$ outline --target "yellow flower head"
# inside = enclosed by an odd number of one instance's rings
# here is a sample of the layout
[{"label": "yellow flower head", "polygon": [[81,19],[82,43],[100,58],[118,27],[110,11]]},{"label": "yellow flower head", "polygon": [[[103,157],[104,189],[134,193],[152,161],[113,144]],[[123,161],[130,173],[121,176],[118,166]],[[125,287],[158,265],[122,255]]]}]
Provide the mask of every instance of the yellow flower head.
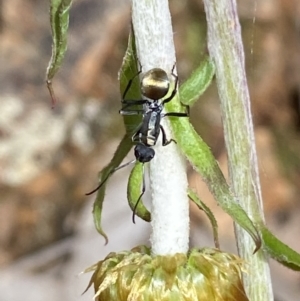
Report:
[{"label": "yellow flower head", "polygon": [[118,253],[111,253],[103,260],[86,270],[86,272],[94,271],[88,288],[93,284],[96,292],[94,299],[98,301],[213,301],[249,301],[245,294],[241,278],[243,261],[235,255],[223,252],[219,250],[206,248],[202,249],[192,249],[188,255],[184,254],[178,254],[167,256],[157,256],[151,255],[151,250],[146,247],[139,247],[130,251],[126,251]]}]

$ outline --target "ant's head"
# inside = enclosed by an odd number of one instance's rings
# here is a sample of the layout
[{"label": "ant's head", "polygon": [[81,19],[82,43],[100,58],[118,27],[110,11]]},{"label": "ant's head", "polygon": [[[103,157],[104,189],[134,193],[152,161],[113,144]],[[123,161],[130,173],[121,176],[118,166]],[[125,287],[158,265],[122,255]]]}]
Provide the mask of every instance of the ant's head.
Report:
[{"label": "ant's head", "polygon": [[159,68],[155,68],[150,70],[143,74],[143,76],[141,80],[141,91],[143,95],[144,96],[149,99],[156,100],[158,100],[162,98],[167,94],[169,90],[170,82],[169,78],[166,72],[163,70]]},{"label": "ant's head", "polygon": [[143,144],[140,143],[136,145],[134,149],[134,152],[136,159],[137,160],[142,163],[144,163],[148,162],[152,160],[155,154],[155,150]]}]

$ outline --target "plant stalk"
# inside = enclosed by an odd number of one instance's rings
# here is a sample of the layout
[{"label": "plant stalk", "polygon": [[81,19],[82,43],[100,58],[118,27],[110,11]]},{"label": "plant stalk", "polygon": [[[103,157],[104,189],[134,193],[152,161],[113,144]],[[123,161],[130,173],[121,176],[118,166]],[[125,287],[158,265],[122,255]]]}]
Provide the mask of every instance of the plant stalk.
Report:
[{"label": "plant stalk", "polygon": [[[166,146],[162,146],[160,134],[155,150],[155,156],[150,163],[150,182],[152,194],[152,204],[151,217],[152,233],[151,237],[152,253],[156,255],[173,255],[177,253],[185,253],[188,251],[189,235],[189,206],[187,194],[187,179],[185,161],[178,149],[175,143],[171,143]],[[167,0],[132,0],[132,20],[138,57],[142,67],[142,71],[145,72],[153,68],[162,68],[170,75],[173,67],[176,61],[170,12]],[[162,119],[161,123],[166,133],[168,139],[172,139],[172,132],[167,117]],[[174,85],[170,85],[172,90]],[[171,101],[176,101],[175,98]]]},{"label": "plant stalk", "polygon": [[[208,45],[210,56],[215,62],[217,82],[221,104],[221,110],[224,127],[225,141],[228,154],[229,173],[232,188],[240,204],[254,223],[258,224],[264,221],[263,215],[261,193],[252,120],[250,106],[250,100],[245,70],[245,62],[243,46],[241,36],[241,29],[238,17],[236,0],[204,0],[208,29]],[[239,255],[247,261],[248,271],[242,276],[247,295],[251,301],[274,301],[267,256],[261,250],[253,255],[254,245],[250,237],[239,227],[235,225]]]}]

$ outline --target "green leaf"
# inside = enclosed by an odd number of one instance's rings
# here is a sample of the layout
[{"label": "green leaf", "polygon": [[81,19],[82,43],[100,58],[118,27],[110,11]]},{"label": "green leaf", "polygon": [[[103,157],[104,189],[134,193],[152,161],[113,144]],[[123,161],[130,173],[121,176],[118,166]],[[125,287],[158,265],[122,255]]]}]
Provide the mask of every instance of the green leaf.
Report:
[{"label": "green leaf", "polygon": [[[123,59],[123,63],[120,72],[120,88],[122,99],[125,90],[130,83],[130,87],[126,95],[126,100],[141,100],[140,81],[138,75],[137,60],[135,42],[134,35],[133,31],[131,31],[128,42],[127,50]],[[140,189],[142,184],[142,166],[137,162],[135,166],[132,170],[129,179],[128,183],[127,192],[128,201],[132,211],[134,211],[135,205],[141,193]],[[140,124],[142,120],[142,115],[123,115],[127,135],[132,135],[136,131]],[[151,216],[149,212],[140,200],[139,204],[136,209],[136,215],[146,221],[151,221]],[[134,106],[130,109],[140,109],[142,106]]]},{"label": "green leaf", "polygon": [[150,222],[151,220],[151,215],[150,213],[144,205],[141,198],[136,208],[136,203],[139,198],[141,194],[142,181],[143,177],[142,172],[143,174],[143,164],[139,162],[136,162],[136,163],[130,174],[127,189],[127,196],[130,207],[133,212],[135,208],[135,214],[145,221]]},{"label": "green leaf", "polygon": [[210,84],[214,76],[215,72],[215,67],[209,56],[206,56],[199,66],[192,74],[186,82],[181,85],[180,90],[180,98],[181,102],[185,105],[192,106],[199,98],[203,94]]},{"label": "green leaf", "polygon": [[285,266],[296,271],[300,271],[300,254],[298,253],[282,242],[277,238],[263,225],[258,228],[261,232],[263,241],[263,248],[271,257]]},{"label": "green leaf", "polygon": [[[217,162],[212,154],[210,149],[194,129],[187,118],[170,117],[170,119],[175,139],[178,145],[183,153],[202,177],[207,184],[211,192],[222,209],[232,217],[235,222],[248,232],[253,239],[256,245],[256,250],[260,248],[261,244],[261,240],[258,231],[246,213],[236,201],[221,171]],[[178,112],[182,110],[182,106],[176,98],[165,105],[167,112]]]},{"label": "green leaf", "polygon": [[69,23],[69,11],[72,4],[72,0],[51,0],[50,7],[50,20],[53,40],[52,45],[52,55],[48,66],[46,75],[47,77],[47,86],[51,96],[52,100],[52,105],[54,105],[56,101],[55,95],[52,86],[52,80],[54,76],[60,67],[66,51],[67,47],[67,34]]},{"label": "green leaf", "polygon": [[213,235],[214,239],[215,247],[219,249],[220,247],[218,233],[218,225],[216,220],[212,212],[208,206],[199,199],[196,193],[189,188],[188,191],[188,197],[197,205],[199,209],[203,210],[204,212],[207,216],[210,221],[211,225],[213,229]]},{"label": "green leaf", "polygon": [[[121,163],[132,147],[132,141],[131,136],[139,125],[142,116],[133,115],[128,116],[123,116],[126,129],[126,133],[118,147],[111,161],[100,173],[99,177],[100,183],[105,182],[98,191],[97,194],[93,209],[94,223],[97,230],[105,239],[107,244],[108,239],[101,226],[102,209],[105,195],[106,181],[111,176],[114,171]],[[136,76],[138,72],[136,62],[135,46],[133,33],[131,33],[128,43],[128,48],[124,57],[122,66],[120,72],[120,89],[122,96],[130,80],[132,80],[131,88],[128,91],[126,99],[139,99],[140,95],[139,78]],[[142,179],[140,174],[134,170],[131,174],[134,179],[133,181],[138,181]],[[143,213],[142,203],[138,208],[137,215],[142,216],[147,220],[147,214]],[[133,198],[136,191],[134,186],[132,192],[130,187],[128,194]],[[139,175],[141,179],[138,179]]]},{"label": "green leaf", "polygon": [[125,135],[119,145],[111,161],[99,174],[99,179],[100,183],[104,182],[100,189],[97,192],[96,199],[94,203],[93,210],[94,223],[97,230],[105,239],[105,242],[107,245],[108,241],[107,235],[104,232],[101,225],[102,210],[104,199],[105,194],[106,182],[114,172],[114,169],[118,167],[126,156],[132,147],[132,143],[131,138],[127,135]]},{"label": "green leaf", "polygon": [[[129,37],[127,50],[123,59],[122,66],[120,70],[120,89],[122,99],[125,90],[131,80],[132,81],[129,89],[126,96],[126,99],[137,100],[141,99],[140,82],[138,75],[137,60],[135,44],[134,35],[132,31]],[[142,120],[142,115],[123,115],[126,131],[130,136],[135,132]],[[132,107],[132,109],[141,108],[141,106],[135,106],[137,107]]]},{"label": "green leaf", "polygon": [[[248,217],[245,211],[237,204],[221,171],[209,148],[194,130],[191,124],[185,118],[179,118],[175,119],[170,118],[176,140],[181,150],[200,174],[208,185],[211,191],[222,208],[226,212],[242,227],[249,233],[256,243],[256,252],[263,241],[263,248],[271,257],[287,267],[297,271],[300,271],[300,254],[295,251],[275,237],[263,224],[254,226],[252,222]],[[214,74],[214,67],[208,58],[195,72],[180,88],[180,95],[182,104],[187,105],[192,105],[204,91],[209,84]],[[175,100],[166,105],[168,111],[179,111],[183,108]],[[194,201],[195,197],[191,196],[189,191],[189,197]]]}]

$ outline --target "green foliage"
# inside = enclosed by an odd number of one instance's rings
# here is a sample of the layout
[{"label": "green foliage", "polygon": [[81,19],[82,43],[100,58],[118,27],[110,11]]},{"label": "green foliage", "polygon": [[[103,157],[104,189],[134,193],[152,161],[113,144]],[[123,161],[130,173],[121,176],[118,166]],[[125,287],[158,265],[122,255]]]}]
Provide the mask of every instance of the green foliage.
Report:
[{"label": "green foliage", "polygon": [[[236,201],[209,147],[195,131],[187,118],[170,118],[174,136],[181,151],[200,174],[208,186],[221,208],[231,216],[233,220],[249,233],[255,242],[257,250],[261,245],[261,237],[263,242],[263,249],[273,258],[284,265],[295,270],[300,270],[300,255],[276,238],[264,225],[262,221],[259,225],[254,225],[243,209]],[[69,11],[73,0],[51,0],[50,16],[53,39],[52,56],[47,71],[47,83],[54,105],[55,99],[51,81],[61,65],[67,46],[67,33],[69,21]],[[108,239],[101,226],[101,221],[106,182],[121,163],[132,147],[131,135],[138,128],[140,121],[140,116],[133,115],[131,116],[123,116],[126,129],[126,133],[119,145],[111,161],[99,174],[99,182],[103,183],[97,193],[93,209],[94,222],[97,230],[105,239],[107,244]],[[207,56],[188,80],[179,88],[181,104],[177,96],[165,106],[168,112],[178,112],[186,110],[183,105],[192,105],[203,93],[209,85],[215,73],[215,67]],[[133,81],[125,99],[141,99],[138,74],[134,37],[132,33],[129,39],[128,49],[124,58],[120,74],[120,89],[122,95],[129,81]],[[139,197],[142,180],[142,165],[138,162],[133,169],[130,176],[128,186],[128,198],[131,209],[135,208],[136,201]],[[217,223],[210,209],[200,201],[196,194],[189,190],[189,197],[207,214],[213,228],[215,243],[218,244]],[[136,215],[148,222],[151,218],[150,214],[141,201],[136,210]]]},{"label": "green foliage", "polygon": [[56,101],[55,95],[52,86],[52,80],[54,76],[60,67],[66,51],[67,47],[67,34],[69,23],[69,12],[72,4],[72,0],[51,0],[50,5],[50,21],[52,33],[52,40],[53,38],[52,46],[52,55],[48,66],[46,75],[47,77],[47,86],[49,90],[52,100],[52,104],[54,105]]},{"label": "green foliage", "polygon": [[99,174],[99,182],[101,183],[105,181],[97,192],[96,199],[94,203],[93,210],[94,223],[97,230],[105,239],[106,243],[109,241],[101,226],[102,211],[104,199],[105,194],[106,182],[112,174],[115,168],[119,166],[128,153],[132,147],[132,143],[130,137],[126,134],[123,138],[118,147],[111,161]]},{"label": "green foliage", "polygon": [[209,56],[206,56],[204,60],[200,63],[199,67],[195,70],[186,82],[181,85],[179,93],[180,93],[180,99],[182,104],[192,106],[206,90],[210,84],[214,76],[215,72],[215,67]]},{"label": "green foliage", "polygon": [[211,224],[213,229],[213,234],[215,246],[216,248],[220,248],[218,233],[218,225],[216,220],[212,212],[208,206],[203,202],[200,199],[195,192],[190,189],[188,191],[188,197],[196,204],[198,208],[204,211],[210,221]]},{"label": "green foliage", "polygon": [[[126,100],[136,100],[141,99],[141,95],[139,81],[137,63],[136,65],[137,60],[135,46],[134,38],[134,34],[135,33],[131,32],[128,42],[128,47],[123,60],[122,66],[120,72],[120,90],[122,97],[127,86],[131,82],[130,88],[126,95]],[[128,135],[132,135],[134,133],[141,121],[141,116],[135,115],[123,115],[125,128]],[[136,107],[132,106],[131,108],[133,109]]]},{"label": "green foliage", "polygon": [[[196,132],[190,122],[185,118],[170,118],[174,136],[176,141],[182,152],[202,177],[207,184],[211,192],[222,209],[231,216],[236,223],[237,223],[250,234],[254,241],[258,250],[261,244],[261,240],[258,232],[254,225],[240,205],[236,201],[235,197],[233,196],[221,170],[209,147]],[[168,111],[176,111],[180,110],[181,106],[178,102],[172,101],[166,105]]]},{"label": "green foliage", "polygon": [[130,207],[135,214],[142,219],[148,222],[152,221],[151,220],[151,215],[150,213],[144,205],[142,200],[141,198],[138,204],[139,205],[136,205],[141,193],[142,182],[143,164],[139,162],[136,162],[134,167],[131,172],[129,177],[127,191],[127,196]]},{"label": "green foliage", "polygon": [[[107,244],[108,239],[101,226],[102,211],[106,186],[106,181],[111,177],[112,173],[121,163],[129,152],[132,147],[131,135],[138,126],[139,122],[140,122],[136,115],[131,115],[129,116],[123,116],[126,129],[126,133],[118,147],[110,163],[100,172],[99,179],[99,183],[105,182],[97,192],[97,196],[94,204],[93,211],[94,223],[97,230],[105,239]],[[137,72],[135,53],[133,50],[135,49],[134,40],[130,34],[128,48],[124,58],[120,73],[120,88],[122,95],[130,79],[135,78],[127,94],[128,99],[136,99],[140,98],[139,85],[139,80],[136,76]],[[133,210],[134,205],[138,198],[137,196],[141,186],[141,172],[136,165],[131,174],[129,180],[128,196],[129,204]],[[145,220],[150,222],[150,214],[141,202],[137,208],[136,215]]]},{"label": "green foliage", "polygon": [[285,266],[296,271],[300,271],[300,254],[298,253],[282,242],[277,238],[262,224],[259,228],[260,232],[262,236],[263,244],[263,248],[268,254],[271,257]]},{"label": "green foliage", "polygon": [[[232,195],[223,175],[209,148],[198,135],[194,130],[190,123],[186,119],[182,118],[172,119],[170,118],[175,138],[179,147],[194,167],[201,175],[205,181],[221,207],[226,212],[241,226],[250,234],[256,243],[256,250],[260,245],[260,239],[262,239],[262,247],[265,252],[274,259],[289,268],[300,271],[300,254],[295,251],[275,237],[265,226],[261,220],[260,225],[254,225],[240,206],[235,201]],[[179,93],[181,98],[181,102],[185,104],[192,104],[194,99],[198,98],[198,87],[192,83],[189,88],[184,87],[185,91],[190,91],[182,93],[180,88]],[[171,111],[177,111],[181,106],[173,100],[167,108]],[[198,70],[199,75],[193,74],[194,78],[200,77],[201,70]],[[188,99],[183,99],[182,97],[188,97]]]}]

